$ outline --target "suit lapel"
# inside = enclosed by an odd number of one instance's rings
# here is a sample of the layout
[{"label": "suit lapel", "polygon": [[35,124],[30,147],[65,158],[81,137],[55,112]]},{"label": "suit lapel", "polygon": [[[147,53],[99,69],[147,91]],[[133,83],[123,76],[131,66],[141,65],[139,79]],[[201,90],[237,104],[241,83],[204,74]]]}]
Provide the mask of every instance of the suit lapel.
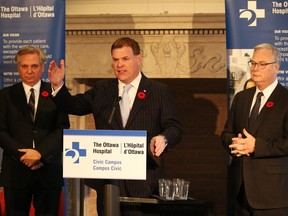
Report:
[{"label": "suit lapel", "polygon": [[[116,104],[116,109],[113,118],[116,120],[111,123],[116,122],[117,125],[112,125],[113,130],[114,129],[118,128],[122,128],[122,118],[121,118],[119,102],[117,104],[117,102],[119,95],[118,85],[118,81],[117,79],[113,79],[104,87],[106,88],[105,91],[107,98],[107,99],[111,105],[112,108],[111,111]],[[109,120],[108,118],[107,122]]]},{"label": "suit lapel", "polygon": [[13,94],[11,98],[12,98],[13,102],[17,108],[18,107],[19,107],[19,111],[23,113],[23,115],[27,120],[31,120],[32,121],[29,111],[29,109],[27,103],[26,95],[23,87],[22,82],[21,82],[16,85],[15,86],[15,91],[12,91],[12,95]]},{"label": "suit lapel", "polygon": [[[256,120],[254,127],[253,127],[251,132],[255,132],[259,126],[260,126],[265,122],[263,122],[269,115],[270,114],[275,103],[276,105],[279,100],[283,99],[282,97],[281,99],[280,92],[281,92],[279,86],[280,88],[279,83],[268,99],[266,103],[261,110]],[[273,106],[269,106],[271,105],[267,104],[272,102],[273,104]]]},{"label": "suit lapel", "polygon": [[[142,73],[142,77],[137,91],[133,106],[132,107],[129,117],[127,122],[126,127],[133,121],[133,119],[143,104],[148,99],[151,92],[151,80],[150,80],[145,76]],[[142,96],[137,94],[139,93],[146,96],[144,98],[140,97]]]},{"label": "suit lapel", "polygon": [[35,122],[34,120],[35,124],[39,118],[41,114],[42,113],[37,111],[39,110],[43,110],[43,106],[44,107],[48,106],[47,101],[48,103],[48,100],[51,95],[51,90],[52,92],[50,84],[47,84],[41,81],[41,84],[39,94],[37,109],[35,117]]},{"label": "suit lapel", "polygon": [[25,93],[22,83],[20,83],[16,85],[16,89],[15,94],[16,92],[17,96],[16,98],[19,103],[19,106],[22,107],[26,107],[27,109],[24,109],[28,112],[27,99]]},{"label": "suit lapel", "polygon": [[245,124],[245,128],[248,129],[249,124],[250,110],[253,100],[254,95],[256,90],[256,87],[254,87],[254,90],[250,89],[252,90],[248,92],[248,96],[246,101],[245,99],[245,103],[246,103],[248,104],[243,104],[243,107],[245,107],[243,111],[243,116],[244,116],[246,120]]},{"label": "suit lapel", "polygon": [[[41,85],[39,91],[39,96],[37,108],[34,122],[36,123],[39,118],[39,116],[42,114],[38,111],[41,110],[42,107],[45,106],[45,101],[46,101],[42,95],[40,94],[45,91],[46,91],[45,88],[44,84],[42,82],[41,80]],[[51,90],[49,93],[50,95]]]}]

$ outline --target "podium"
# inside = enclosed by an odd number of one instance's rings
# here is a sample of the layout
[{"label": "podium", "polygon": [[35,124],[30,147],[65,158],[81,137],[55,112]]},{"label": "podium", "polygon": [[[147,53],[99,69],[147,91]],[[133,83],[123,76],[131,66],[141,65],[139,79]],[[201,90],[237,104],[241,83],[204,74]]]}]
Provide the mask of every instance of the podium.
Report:
[{"label": "podium", "polygon": [[[73,130],[65,129],[63,133],[63,177],[68,178],[105,179],[104,192],[105,211],[105,216],[120,216],[120,201],[118,181],[121,179],[146,180],[147,140],[147,132],[138,130]],[[137,167],[133,166],[137,163]]]}]

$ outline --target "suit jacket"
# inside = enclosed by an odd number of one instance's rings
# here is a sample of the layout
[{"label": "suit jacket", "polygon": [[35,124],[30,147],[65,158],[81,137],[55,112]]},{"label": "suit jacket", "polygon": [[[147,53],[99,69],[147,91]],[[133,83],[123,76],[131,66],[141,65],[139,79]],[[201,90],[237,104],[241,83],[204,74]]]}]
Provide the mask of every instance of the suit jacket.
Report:
[{"label": "suit jacket", "polygon": [[[0,177],[0,182],[2,186],[6,187],[25,188],[30,182],[32,177],[40,180],[40,184],[44,187],[58,187],[63,185],[62,164],[62,152],[63,128],[69,128],[69,122],[68,115],[58,110],[56,105],[51,98],[51,85],[45,82],[41,82],[40,92],[37,110],[34,122],[32,121],[27,103],[27,101],[22,83],[16,84],[10,87],[5,88],[0,91],[0,147],[3,148],[3,156],[2,167]],[[41,162],[45,165],[37,170],[33,171],[21,162],[20,157],[24,154],[18,151],[19,148],[32,148],[34,139],[35,144],[35,148],[42,156]]]},{"label": "suit jacket", "polygon": [[[259,114],[253,128],[248,132],[256,138],[255,152],[251,156],[233,157],[231,165],[231,169],[232,177],[231,181],[232,187],[232,195],[235,200],[243,181],[245,190],[249,204],[256,209],[263,209],[288,207],[288,117],[288,90],[284,87],[278,84]],[[228,153],[232,153],[228,146],[232,143],[232,137],[237,137],[237,133],[242,133],[243,128],[248,129],[248,122],[252,100],[257,87],[242,91],[237,94],[234,99],[232,105],[228,118],[221,136],[222,142]]]},{"label": "suit jacket", "polygon": [[[99,129],[134,130],[147,130],[147,142],[148,152],[150,152],[149,145],[151,138],[161,133],[161,134],[165,135],[168,141],[168,147],[171,148],[179,142],[181,137],[181,126],[176,116],[175,108],[169,91],[166,85],[149,79],[142,74],[142,78],[140,82],[136,97],[125,128],[123,128],[122,123],[119,104],[118,81],[117,79],[108,79],[99,81],[94,87],[83,94],[79,94],[75,96],[71,96],[66,87],[62,88],[54,99],[61,109],[70,114],[79,115],[83,115],[93,113],[95,120],[96,128]],[[157,165],[152,157],[148,155],[147,162],[148,169],[152,170],[156,169]],[[111,116],[114,105],[116,109],[110,125],[108,121]],[[143,93],[144,97],[139,96],[139,92]],[[94,187],[91,183],[89,186]],[[150,181],[158,181],[156,179]]]}]

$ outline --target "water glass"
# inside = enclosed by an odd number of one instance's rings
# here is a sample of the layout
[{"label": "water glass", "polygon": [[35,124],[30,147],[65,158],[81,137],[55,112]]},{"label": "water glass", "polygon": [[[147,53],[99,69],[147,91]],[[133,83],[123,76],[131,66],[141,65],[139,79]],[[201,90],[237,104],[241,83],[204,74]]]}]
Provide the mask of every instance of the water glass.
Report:
[{"label": "water glass", "polygon": [[187,200],[188,199],[189,189],[190,182],[185,180],[184,180],[183,184],[180,188],[179,193],[179,199],[183,200]]},{"label": "water glass", "polygon": [[172,181],[175,186],[175,199],[178,199],[179,198],[180,190],[183,190],[183,187],[184,179],[178,178],[173,178]]},{"label": "water glass", "polygon": [[165,196],[165,179],[162,178],[158,180],[159,186],[159,196],[162,198],[166,197]]},{"label": "water glass", "polygon": [[174,184],[173,183],[171,180],[166,180],[165,183],[165,199],[168,200],[173,200],[175,199],[175,195],[176,185]]}]

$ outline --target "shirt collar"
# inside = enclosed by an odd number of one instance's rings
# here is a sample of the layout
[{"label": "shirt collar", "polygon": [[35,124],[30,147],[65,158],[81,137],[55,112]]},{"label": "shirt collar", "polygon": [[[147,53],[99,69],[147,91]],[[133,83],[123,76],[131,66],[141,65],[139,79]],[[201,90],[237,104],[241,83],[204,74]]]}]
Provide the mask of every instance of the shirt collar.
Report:
[{"label": "shirt collar", "polygon": [[[267,87],[262,91],[265,98],[269,98],[272,93],[276,87],[278,83],[278,81],[276,78],[275,80],[272,84]],[[256,96],[260,91],[257,86],[255,94]]]},{"label": "shirt collar", "polygon": [[27,96],[28,92],[30,95],[30,89],[32,88],[36,91],[34,92],[39,92],[40,91],[41,81],[40,79],[37,84],[32,87],[28,85],[23,82],[22,83],[24,90]]},{"label": "shirt collar", "polygon": [[[133,85],[131,86],[137,90],[139,86],[142,76],[141,72],[139,70],[138,76],[129,84]],[[126,84],[122,82],[118,79],[118,81],[119,85],[118,83],[119,89],[119,95],[122,95],[124,85],[126,85]]]}]

